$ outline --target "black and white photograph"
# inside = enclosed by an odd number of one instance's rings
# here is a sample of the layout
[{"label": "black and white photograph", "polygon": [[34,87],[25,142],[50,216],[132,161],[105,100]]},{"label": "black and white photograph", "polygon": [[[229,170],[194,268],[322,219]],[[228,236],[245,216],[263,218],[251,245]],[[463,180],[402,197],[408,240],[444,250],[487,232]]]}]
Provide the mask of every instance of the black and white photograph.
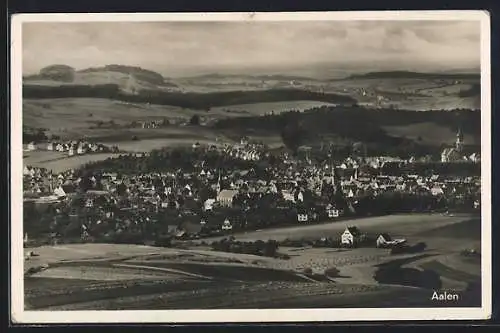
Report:
[{"label": "black and white photograph", "polygon": [[12,35],[11,178],[11,294],[13,319],[19,323],[95,322],[228,322],[447,319],[487,319],[491,313],[491,183],[489,16],[480,11],[397,12],[94,14],[22,14],[13,16]]}]

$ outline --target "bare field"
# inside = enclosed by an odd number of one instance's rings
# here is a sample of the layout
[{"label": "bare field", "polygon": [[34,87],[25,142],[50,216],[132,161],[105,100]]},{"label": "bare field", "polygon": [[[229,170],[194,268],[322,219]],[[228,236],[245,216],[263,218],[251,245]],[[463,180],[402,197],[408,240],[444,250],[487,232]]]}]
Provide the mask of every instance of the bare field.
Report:
[{"label": "bare field", "polygon": [[47,308],[47,310],[73,310],[96,309],[177,309],[227,309],[236,307],[242,309],[251,308],[336,307],[344,307],[353,306],[352,300],[360,297],[364,300],[369,300],[373,303],[377,299],[403,294],[409,299],[409,295],[415,296],[419,292],[407,289],[387,287],[383,288],[374,286],[370,287],[355,285],[334,286],[328,283],[311,284],[275,283],[259,284],[200,289],[191,291],[179,291],[175,292],[116,298]]},{"label": "bare field", "polygon": [[31,275],[32,278],[49,278],[72,279],[87,280],[108,281],[129,280],[156,279],[160,278],[165,279],[172,279],[176,278],[178,279],[182,276],[173,274],[167,274],[164,272],[160,272],[152,270],[146,271],[147,270],[137,271],[139,270],[111,267],[94,267],[90,269],[84,266],[80,266],[78,267],[56,267]]},{"label": "bare field", "polygon": [[42,150],[46,147],[42,146],[39,146],[40,150],[30,151],[24,151],[23,154],[24,164],[31,165],[42,164],[46,162],[58,160],[68,158],[68,154],[55,151],[50,151]]}]

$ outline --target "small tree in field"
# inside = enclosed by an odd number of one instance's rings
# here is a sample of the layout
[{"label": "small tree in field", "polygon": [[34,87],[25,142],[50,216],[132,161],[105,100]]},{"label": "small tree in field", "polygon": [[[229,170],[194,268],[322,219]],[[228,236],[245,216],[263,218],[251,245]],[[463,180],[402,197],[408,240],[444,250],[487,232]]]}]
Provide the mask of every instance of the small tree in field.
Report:
[{"label": "small tree in field", "polygon": [[190,120],[190,122],[189,120],[190,125],[196,126],[200,124],[200,117],[197,115],[193,115]]}]

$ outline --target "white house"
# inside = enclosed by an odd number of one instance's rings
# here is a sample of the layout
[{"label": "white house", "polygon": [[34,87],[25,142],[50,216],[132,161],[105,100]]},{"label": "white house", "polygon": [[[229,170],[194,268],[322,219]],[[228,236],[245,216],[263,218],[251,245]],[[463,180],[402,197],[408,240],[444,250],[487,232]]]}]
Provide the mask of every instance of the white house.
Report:
[{"label": "white house", "polygon": [[474,205],[474,209],[479,209],[480,207],[480,202],[479,200],[475,200],[473,204]]},{"label": "white house", "polygon": [[223,190],[218,194],[217,199],[218,203],[222,206],[229,207],[231,208],[234,197],[237,195],[238,191],[236,190]]},{"label": "white house", "polygon": [[383,233],[378,236],[378,237],[376,241],[376,246],[379,248],[383,248],[390,247],[401,244],[406,242],[406,240],[404,239],[392,239],[387,233]]},{"label": "white house", "polygon": [[64,150],[64,146],[61,144],[57,144],[56,149],[56,151],[63,152]]},{"label": "white house", "polygon": [[54,194],[58,197],[66,197],[66,193],[65,192],[61,186],[60,186],[54,190]]},{"label": "white house", "polygon": [[360,230],[356,227],[347,227],[341,236],[341,244],[345,246],[355,246],[355,244],[359,242],[361,238],[361,234]]},{"label": "white house", "polygon": [[213,210],[214,202],[215,204],[215,199],[207,199],[204,203],[204,210],[207,211],[211,211]]},{"label": "white house", "polygon": [[282,193],[283,199],[287,201],[294,201],[294,197],[292,193],[289,191],[283,190]]},{"label": "white house", "polygon": [[85,154],[86,150],[85,151],[84,147],[80,146],[77,148],[77,154],[81,155],[84,154]]},{"label": "white house", "polygon": [[54,150],[54,146],[52,142],[50,142],[49,144],[48,142],[47,149],[48,151],[52,151]]},{"label": "white house", "polygon": [[434,196],[443,195],[444,193],[443,189],[439,186],[435,185],[437,186],[433,186],[430,190],[431,194]]},{"label": "white house", "polygon": [[339,210],[334,207],[333,207],[326,209],[329,218],[336,218],[340,216],[340,214]]},{"label": "white house", "polygon": [[308,214],[304,213],[299,213],[297,216],[298,223],[299,222],[308,222]]},{"label": "white house", "polygon": [[232,230],[233,227],[229,220],[229,219],[226,218],[222,225],[222,227],[221,227],[223,231],[227,231]]},{"label": "white house", "polygon": [[302,192],[299,192],[297,196],[297,202],[302,202],[304,201],[304,197]]}]

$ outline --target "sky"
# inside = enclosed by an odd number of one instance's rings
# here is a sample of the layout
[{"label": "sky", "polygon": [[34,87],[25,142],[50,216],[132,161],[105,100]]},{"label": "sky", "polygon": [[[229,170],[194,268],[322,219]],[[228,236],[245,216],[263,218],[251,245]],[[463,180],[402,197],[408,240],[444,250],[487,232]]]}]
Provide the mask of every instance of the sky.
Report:
[{"label": "sky", "polygon": [[480,21],[317,21],[243,22],[40,22],[23,23],[23,74],[35,74],[43,67],[54,64],[65,64],[78,69],[114,64],[137,66],[157,71],[167,77],[186,76],[218,72],[247,73],[267,73],[306,72],[329,73],[348,68],[366,69],[366,71],[383,70],[412,70],[429,71],[480,68]]}]

